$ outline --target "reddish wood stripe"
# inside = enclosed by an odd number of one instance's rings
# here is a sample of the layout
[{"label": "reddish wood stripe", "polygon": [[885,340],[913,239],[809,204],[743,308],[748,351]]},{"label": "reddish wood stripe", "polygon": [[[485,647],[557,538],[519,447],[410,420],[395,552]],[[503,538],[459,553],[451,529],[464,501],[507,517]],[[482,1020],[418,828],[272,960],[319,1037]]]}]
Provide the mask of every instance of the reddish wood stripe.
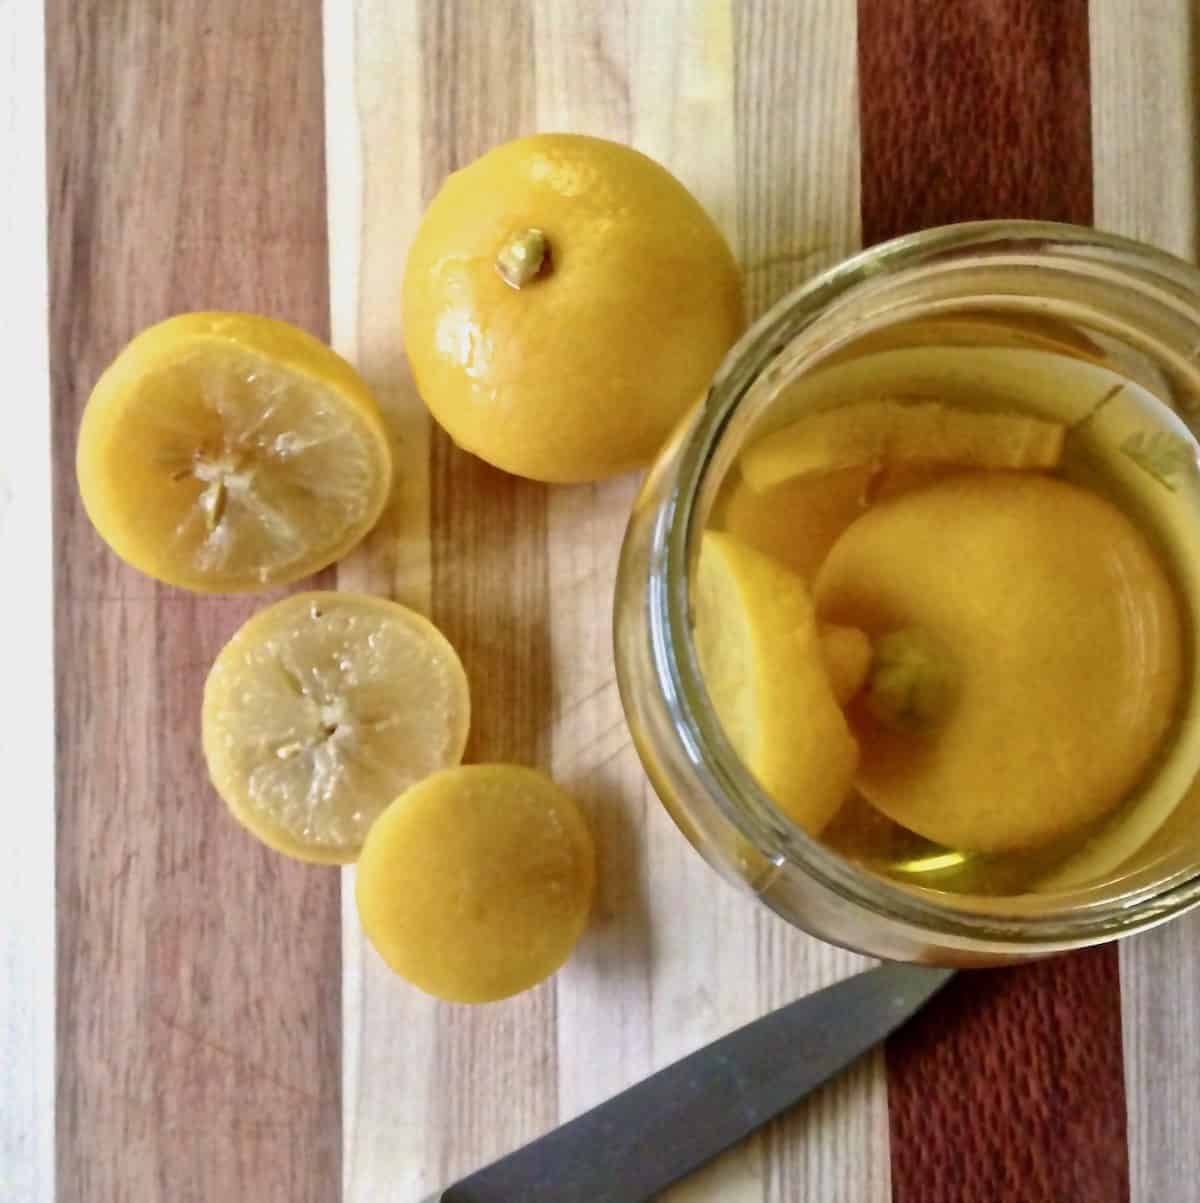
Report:
[{"label": "reddish wood stripe", "polygon": [[922,0],[861,0],[858,6],[863,240],[866,245],[921,228],[965,220],[1016,217],[1090,223],[1092,182],[1087,0],[966,0],[941,6]]},{"label": "reddish wood stripe", "polygon": [[[993,1203],[1004,1198],[1030,1203],[1113,1203],[1129,1196],[1117,954],[1111,947],[1011,970],[964,974],[887,1046],[894,1197],[897,1203]],[[917,0],[859,0],[863,239],[866,244],[932,225],[979,218],[1024,217],[1090,223],[1092,211],[1087,0],[978,0],[936,7]]]},{"label": "reddish wood stripe", "polygon": [[326,336],[327,309],[320,6],[304,0],[212,0],[204,5],[49,0],[47,7],[50,230],[57,577],[58,835],[57,1176],[61,1203],[331,1202],[340,1193],[340,959],[338,874],[275,858],[234,826],[207,785],[198,740],[201,685],[215,651],[258,602],[198,598],[158,587],[120,564],[91,531],[76,496],[72,459],[79,414],[99,370],[138,329],[173,312],[208,306],[275,313]]}]

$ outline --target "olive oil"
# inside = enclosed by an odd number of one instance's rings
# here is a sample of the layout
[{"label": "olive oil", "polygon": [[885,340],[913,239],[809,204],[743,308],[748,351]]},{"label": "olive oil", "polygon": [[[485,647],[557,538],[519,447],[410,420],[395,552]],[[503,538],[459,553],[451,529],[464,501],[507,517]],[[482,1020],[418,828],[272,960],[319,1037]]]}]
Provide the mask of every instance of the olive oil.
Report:
[{"label": "olive oil", "polygon": [[[846,858],[904,885],[985,896],[1069,890],[1118,881],[1189,840],[1200,844],[1200,828],[1186,819],[1197,806],[1195,785],[1200,764],[1200,717],[1195,699],[1194,635],[1200,608],[1200,475],[1191,414],[1174,409],[1170,382],[1147,361],[1104,345],[1101,338],[997,314],[976,316],[892,327],[785,387],[745,443],[740,466],[729,473],[712,511],[711,525],[771,544],[761,549],[786,559],[813,586],[846,527],[897,495],[931,487],[954,472],[1027,471],[1053,475],[1114,505],[1139,531],[1169,583],[1181,634],[1179,680],[1161,714],[1163,735],[1115,806],[1057,835],[1012,849],[974,848],[970,838],[943,844],[888,816],[857,788],[819,837]],[[898,462],[874,451],[875,463],[831,462],[825,477],[819,459],[804,463],[805,480],[794,479],[762,495],[779,498],[786,515],[765,523],[745,506],[747,466],[764,439],[821,413],[882,401],[913,407],[935,405],[950,413],[1005,415],[1061,425],[1063,435],[1053,463],[1036,462],[999,469],[977,462],[968,437],[963,462],[953,463],[954,450],[928,456],[900,438],[905,458]],[[853,506],[829,502],[823,479],[833,491],[852,496]],[[938,531],[930,530],[921,555],[938,555]],[[1034,778],[1050,770],[1045,762],[1019,766]],[[1114,706],[1112,731],[1134,720]],[[1010,566],[1014,581],[1023,573],[1019,555]],[[1050,757],[1055,746],[1052,731],[1044,742]],[[1099,665],[1110,649],[1095,647]],[[788,528],[793,520],[797,535],[790,546]]]}]

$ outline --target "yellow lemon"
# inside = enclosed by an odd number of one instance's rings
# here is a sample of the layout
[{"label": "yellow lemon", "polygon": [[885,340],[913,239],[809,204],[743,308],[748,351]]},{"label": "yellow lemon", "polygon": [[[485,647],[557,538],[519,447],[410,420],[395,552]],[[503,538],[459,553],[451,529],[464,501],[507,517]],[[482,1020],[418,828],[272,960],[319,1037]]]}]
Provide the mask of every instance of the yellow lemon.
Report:
[{"label": "yellow lemon", "polygon": [[455,650],[430,622],[397,602],[335,591],[296,594],[256,614],[238,631],[218,656],[205,683],[202,717],[203,746],[211,781],[236,818],[269,846],[300,859],[324,863],[345,863],[355,860],[371,822],[399,792],[433,772],[460,762],[469,726],[469,692],[465,674]]},{"label": "yellow lemon", "polygon": [[593,895],[595,860],[591,835],[574,799],[541,772],[512,765],[475,765],[442,771],[411,787],[380,816],[370,831],[357,866],[356,898],[362,926],[372,944],[398,974],[428,993],[450,1001],[473,1003],[492,1001],[528,989],[556,971],[567,960],[585,926]]},{"label": "yellow lemon", "polygon": [[419,390],[434,416],[460,446],[510,473],[547,481],[584,481],[610,476],[647,463],[684,412],[702,397],[721,358],[743,328],[739,273],[723,236],[693,196],[661,165],[624,145],[581,135],[543,134],[503,144],[448,178],[426,212],[409,255],[403,285],[404,341]]},{"label": "yellow lemon", "polygon": [[147,574],[169,584],[206,592],[254,591],[300,579],[339,559],[373,527],[386,501],[391,483],[391,455],[374,398],[356,372],[322,342],[287,323],[248,314],[192,313],[170,318],[138,335],[99,378],[85,409],[78,440],[77,475],[85,509],[100,535],[121,558]]},{"label": "yellow lemon", "polygon": [[1096,495],[1057,479],[1015,472],[969,472],[905,494],[868,511],[848,528],[831,550],[814,587],[820,618],[861,628],[871,637],[876,652],[870,680],[852,711],[862,754],[856,784],[873,805],[912,831],[952,848],[996,852],[1036,847],[1082,827],[1118,805],[1149,769],[1176,714],[1184,661],[1180,614],[1170,582],[1146,538],[1114,505]]},{"label": "yellow lemon", "polygon": [[[813,835],[820,831],[847,798],[857,762],[857,747],[835,695],[811,599],[802,581],[781,565],[728,534],[709,530],[703,536],[693,585],[694,633],[698,661],[712,705],[732,746],[781,810]],[[849,665],[839,676],[852,677],[855,670]]]}]

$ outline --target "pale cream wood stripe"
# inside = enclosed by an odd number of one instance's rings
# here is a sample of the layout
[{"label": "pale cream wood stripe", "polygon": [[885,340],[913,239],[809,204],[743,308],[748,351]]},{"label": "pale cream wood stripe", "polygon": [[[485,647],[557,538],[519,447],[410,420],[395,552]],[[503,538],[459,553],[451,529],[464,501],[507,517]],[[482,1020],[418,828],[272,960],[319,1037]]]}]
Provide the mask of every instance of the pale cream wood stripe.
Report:
[{"label": "pale cream wood stripe", "polygon": [[[563,1119],[763,1011],[860,968],[865,961],[801,936],[721,884],[686,845],[646,788],[622,726],[608,647],[608,593],[633,484],[626,481],[551,495],[551,586],[573,603],[555,610],[551,627],[557,692],[552,742],[555,772],[589,802],[607,869],[597,924],[558,984],[560,1110]],[[746,260],[748,244],[765,275],[750,275],[748,293],[756,311],[820,266],[858,247],[858,158],[854,6],[823,4],[789,15],[789,7],[717,3],[648,4],[628,12],[600,5],[538,10],[538,124],[627,139],[665,163],[698,194]],[[676,1199],[887,1199],[889,1192],[886,1091],[881,1058],[875,1058],[760,1139],[748,1143],[672,1192]],[[763,140],[761,152],[737,144],[738,121]],[[735,19],[741,36],[758,40],[754,58],[735,53]]]},{"label": "pale cream wood stripe", "polygon": [[12,175],[0,206],[0,263],[4,263],[5,287],[0,290],[0,329],[4,330],[6,374],[10,399],[0,444],[0,559],[7,579],[20,585],[6,590],[1,643],[9,686],[0,692],[0,759],[10,784],[5,809],[10,825],[0,849],[0,1198],[28,1203],[51,1203],[55,1195],[54,1148],[55,1051],[55,847],[53,615],[46,193],[44,5],[23,0],[0,0],[0,158]]},{"label": "pale cream wood stripe", "polygon": [[[791,289],[860,248],[860,150],[858,116],[857,5],[839,0],[817,0],[802,4],[781,4],[771,0],[746,0],[735,8],[737,158],[735,170],[739,199],[738,244],[752,317],[757,316]],[[885,1203],[891,1198],[889,1130],[884,1056],[880,1049],[765,1131],[765,1199],[770,1203],[840,1199]],[[768,1010],[869,966],[873,962],[800,934],[771,914],[763,912],[758,921],[759,1010]]]},{"label": "pale cream wood stripe", "polygon": [[[759,1015],[761,987],[755,937],[761,910],[751,898],[738,896],[701,862],[650,794],[651,808],[644,834],[651,889],[652,949],[650,1034],[655,1067],[666,1064]],[[739,246],[733,7],[727,0],[675,0],[633,8],[630,66],[634,145],[670,167],[704,204],[735,249]],[[730,1203],[760,1203],[766,1183],[762,1136],[756,1135],[668,1192],[671,1200],[721,1200]]]},{"label": "pale cream wood stripe", "polygon": [[[1200,250],[1196,139],[1200,132],[1196,64],[1200,41],[1200,10],[1192,0],[1092,0],[1090,18],[1095,223],[1100,227],[1149,241],[1194,262]],[[1131,1203],[1155,1203],[1194,1189],[1200,1174],[1200,915],[1192,915],[1121,944],[1120,961]]]},{"label": "pale cream wood stripe", "polygon": [[[534,1122],[497,1113],[487,1122],[471,1092],[499,1096],[487,1077],[502,1069],[509,1047],[543,1048],[546,1015],[554,1017],[556,1051],[537,1116],[564,1119],[770,1006],[851,971],[858,961],[801,937],[719,883],[670,824],[648,789],[627,736],[614,683],[611,648],[611,591],[620,539],[637,481],[629,478],[592,487],[549,490],[546,505],[549,657],[553,686],[543,743],[553,773],[577,792],[588,808],[602,849],[602,882],[596,918],[577,955],[552,986],[553,1008],[500,1003],[487,1021],[503,1046],[487,1064],[462,1060],[488,1051],[470,1035],[482,1021],[429,1003],[380,972],[372,953],[361,953],[351,899],[345,898],[345,1057],[346,1199],[412,1192],[416,1197],[502,1150]],[[835,76],[834,97],[821,100],[819,125],[787,113],[812,99],[780,47],[769,78],[736,79],[735,20],[757,34],[796,32],[748,4],[740,14],[727,1],[616,6],[601,3],[508,5],[472,32],[462,22],[476,4],[423,9],[424,30],[407,6],[400,17],[380,0],[358,0],[352,17],[330,0],[326,6],[326,80],[334,340],[380,389],[401,387],[388,406],[429,432],[398,355],[394,290],[421,199],[437,185],[428,163],[446,150],[415,141],[421,129],[475,147],[479,80],[491,85],[491,106],[514,113],[532,85],[537,127],[574,129],[631,141],[669,164],[701,197],[741,250],[743,213],[762,248],[783,241],[780,286],[801,280],[813,256],[794,257],[795,223],[812,214],[823,256],[834,258],[858,211],[852,6],[818,5],[802,25],[810,40],[796,50],[801,68]],[[883,1083],[876,1067],[849,1097],[828,1091],[806,1110],[811,1119],[776,1132],[740,1150],[676,1192],[679,1198],[824,1199],[829,1188],[872,1199],[887,1172],[865,1164],[880,1148],[865,1127],[847,1126],[851,1110],[875,1120]],[[388,559],[397,535],[384,533],[339,575],[340,585],[394,592],[418,605],[429,598],[427,511],[418,511],[394,568]],[[756,180],[738,181],[748,157],[736,139],[748,111],[742,85],[784,87],[776,110],[754,111],[773,135],[771,151],[806,188],[801,219],[790,209],[782,226],[763,205],[773,163],[755,162]],[[497,95],[496,54],[512,56],[503,25],[518,12],[532,19],[534,49],[508,96]],[[398,449],[401,461],[424,473],[428,456],[415,441]],[[436,62],[419,60],[421,42],[454,50]]]},{"label": "pale cream wood stripe", "polygon": [[[326,148],[332,343],[361,371],[381,401],[392,437],[397,484],[392,507],[365,545],[338,566],[338,587],[391,596],[426,613],[430,610],[429,460],[430,419],[412,384],[400,336],[398,292],[406,253],[422,211],[420,38],[416,0],[327,0],[324,6],[324,67],[326,102]],[[431,999],[397,981],[363,940],[354,901],[354,869],[342,874],[343,1037],[342,1041],[343,1197],[346,1203],[365,1203],[382,1195],[415,1200],[435,1188],[437,1133],[430,1131],[429,1096],[443,1085],[433,1080],[433,1058],[439,1009]]]}]

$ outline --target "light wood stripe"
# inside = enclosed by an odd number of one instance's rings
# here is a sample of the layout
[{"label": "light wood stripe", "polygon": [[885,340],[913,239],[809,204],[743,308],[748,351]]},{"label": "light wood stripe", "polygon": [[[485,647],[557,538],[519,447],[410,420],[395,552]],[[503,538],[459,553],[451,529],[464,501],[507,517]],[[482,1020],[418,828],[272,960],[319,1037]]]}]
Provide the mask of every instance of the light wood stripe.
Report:
[{"label": "light wood stripe", "polygon": [[13,784],[5,808],[13,826],[0,845],[0,1131],[0,1197],[28,1203],[53,1203],[55,1192],[53,1127],[55,1022],[53,614],[48,307],[46,247],[44,24],[42,6],[0,1],[0,158],[14,173],[0,208],[0,257],[9,285],[0,292],[0,329],[4,330],[9,393],[20,401],[8,406],[0,449],[0,562],[13,587],[5,592],[2,646],[10,686],[0,692],[0,761]]},{"label": "light wood stripe", "polygon": [[[411,382],[399,329],[399,288],[406,251],[422,211],[420,139],[422,72],[418,3],[366,0],[356,4],[333,2],[324,4],[324,56],[327,182],[332,343],[359,368],[381,402],[392,438],[397,492],[383,520],[363,546],[337,566],[338,587],[389,595],[428,614],[431,603],[429,516],[430,419]],[[430,1098],[439,1087],[432,1060],[439,1009],[424,994],[402,988],[362,937],[354,899],[354,869],[343,872],[343,1042],[343,1199],[348,1203],[378,1199],[382,1184],[398,1198],[416,1199],[432,1190]]]},{"label": "light wood stripe", "polygon": [[[1123,0],[1111,3],[1091,3],[1092,106],[1096,225],[1159,245],[1194,262],[1200,249],[1196,140],[1200,130],[1195,74],[1200,35],[1200,12],[1190,0]],[[1200,916],[1192,915],[1120,945],[1120,964],[1131,1193],[1132,1203],[1151,1203],[1185,1195],[1200,1179],[1200,1028]]]},{"label": "light wood stripe", "polygon": [[[861,247],[858,25],[855,5],[833,0],[795,6],[752,0],[734,9],[738,207],[737,239],[751,317],[759,315],[786,292]],[[891,1198],[886,1078],[882,1053],[873,1054],[763,1133],[763,1197],[772,1203],[849,1198],[878,1202]],[[757,1015],[870,965],[866,959],[808,938],[766,912],[756,915]]]},{"label": "light wood stripe", "polygon": [[57,918],[57,1196],[61,1203],[251,1200],[261,1203],[330,1203],[341,1177],[338,1061],[340,961],[336,873],[292,863],[265,850],[233,823],[207,784],[199,743],[199,707],[204,676],[219,646],[263,599],[200,598],[159,587],[120,564],[100,543],[81,512],[72,468],[79,414],[97,374],[137,329],[179,310],[214,307],[271,313],[328,334],[319,10],[305,0],[165,5],[116,0],[98,6],[51,0],[47,7],[51,326],[54,411],[58,765]]},{"label": "light wood stripe", "polygon": [[[632,8],[602,4],[441,5],[360,0],[352,8],[325,4],[331,279],[335,344],[357,361],[408,434],[396,442],[401,472],[414,486],[395,521],[339,572],[339,585],[391,592],[430,610],[465,655],[478,709],[470,756],[528,760],[550,768],[588,807],[601,849],[602,877],[596,917],[576,956],[553,983],[524,998],[478,1010],[439,1006],[390,978],[361,942],[347,889],[345,909],[345,1198],[351,1203],[397,1192],[419,1197],[762,1011],[854,970],[861,960],[808,940],[721,885],[672,827],[648,788],[628,739],[615,686],[611,647],[611,595],[621,537],[637,481],[552,489],[511,480],[454,451],[429,425],[400,361],[395,292],[419,210],[450,170],[503,139],[531,129],[569,129],[626,140],[664,161],[701,197],[744,256],[750,244],[757,261],[749,292],[756,312],[811,271],[857,247],[858,186],[853,7],[826,3],[800,12],[774,5],[674,0]],[[822,1095],[789,1121],[678,1189],[672,1197],[765,1200],[888,1197],[887,1125],[882,1070],[877,1060]]]}]

